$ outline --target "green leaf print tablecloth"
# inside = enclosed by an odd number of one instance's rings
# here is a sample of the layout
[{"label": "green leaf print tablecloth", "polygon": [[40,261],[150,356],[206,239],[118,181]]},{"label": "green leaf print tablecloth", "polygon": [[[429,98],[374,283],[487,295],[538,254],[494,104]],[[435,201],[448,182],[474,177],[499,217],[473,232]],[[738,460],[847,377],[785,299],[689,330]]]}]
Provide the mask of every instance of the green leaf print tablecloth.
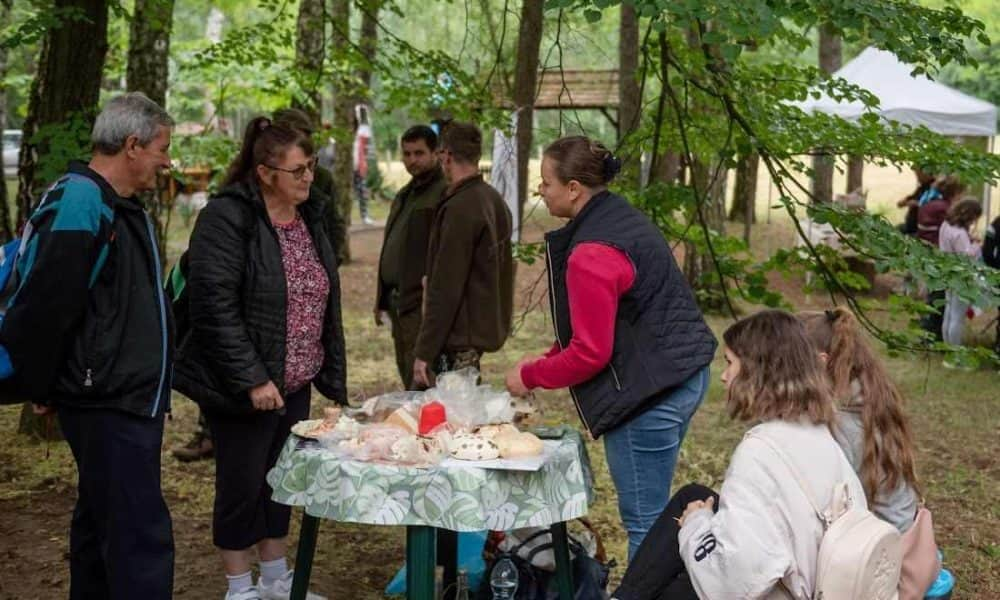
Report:
[{"label": "green leaf print tablecloth", "polygon": [[274,468],[268,473],[267,480],[273,489],[272,499],[277,503],[303,507],[308,515],[337,521],[384,525],[422,525],[457,531],[507,530],[529,526],[544,526],[585,516],[588,509],[588,489],[581,461],[579,436],[569,436],[561,440],[549,459],[538,472],[503,471],[469,467],[445,467],[417,468],[344,459],[329,451],[316,447],[300,447],[299,438],[293,435],[288,439]]}]

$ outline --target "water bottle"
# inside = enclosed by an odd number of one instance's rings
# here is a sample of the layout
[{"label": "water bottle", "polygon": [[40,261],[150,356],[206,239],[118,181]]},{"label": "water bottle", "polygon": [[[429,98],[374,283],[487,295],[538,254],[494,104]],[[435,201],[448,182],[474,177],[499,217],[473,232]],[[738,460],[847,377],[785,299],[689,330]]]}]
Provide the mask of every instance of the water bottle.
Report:
[{"label": "water bottle", "polygon": [[458,571],[456,583],[456,591],[455,600],[470,600],[470,590],[467,571],[463,569],[459,569]]},{"label": "water bottle", "polygon": [[490,584],[492,592],[492,596],[494,600],[513,600],[518,586],[518,571],[512,560],[507,556],[502,556],[494,565],[490,574]]}]

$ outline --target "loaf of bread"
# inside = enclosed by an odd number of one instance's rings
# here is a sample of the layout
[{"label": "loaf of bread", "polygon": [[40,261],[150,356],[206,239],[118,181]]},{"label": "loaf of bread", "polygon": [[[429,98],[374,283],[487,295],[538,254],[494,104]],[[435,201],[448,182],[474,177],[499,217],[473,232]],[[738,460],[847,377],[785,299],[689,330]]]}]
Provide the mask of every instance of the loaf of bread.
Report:
[{"label": "loaf of bread", "polygon": [[509,433],[498,436],[493,440],[497,445],[500,457],[505,458],[527,458],[541,455],[543,451],[543,443],[538,437],[530,433],[524,432],[517,432],[516,429],[514,433]]},{"label": "loaf of bread", "polygon": [[500,455],[498,447],[493,441],[480,436],[465,434],[454,436],[451,441],[450,452],[451,456],[460,460],[480,461],[496,459]]},{"label": "loaf of bread", "polygon": [[476,432],[477,435],[491,440],[503,435],[511,435],[519,433],[516,427],[509,423],[503,423],[505,424],[491,425],[485,425],[478,428]]}]

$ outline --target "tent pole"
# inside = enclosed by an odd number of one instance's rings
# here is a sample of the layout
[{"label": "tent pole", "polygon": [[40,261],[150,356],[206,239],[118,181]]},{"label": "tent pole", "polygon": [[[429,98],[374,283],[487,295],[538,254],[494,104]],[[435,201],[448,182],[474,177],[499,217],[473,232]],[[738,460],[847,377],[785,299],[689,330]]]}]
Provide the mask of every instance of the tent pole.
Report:
[{"label": "tent pole", "polygon": [[[991,195],[992,187],[990,183],[986,182],[984,186],[984,211],[986,218],[986,223],[992,223],[991,200]],[[988,146],[989,154],[994,154],[995,136],[990,136]]]}]

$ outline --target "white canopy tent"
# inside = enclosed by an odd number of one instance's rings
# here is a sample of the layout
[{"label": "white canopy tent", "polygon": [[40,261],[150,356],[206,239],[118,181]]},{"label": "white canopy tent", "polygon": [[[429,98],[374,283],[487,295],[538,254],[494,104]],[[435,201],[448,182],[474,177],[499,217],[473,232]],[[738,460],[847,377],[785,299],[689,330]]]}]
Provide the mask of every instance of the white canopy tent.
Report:
[{"label": "white canopy tent", "polygon": [[[833,75],[869,91],[879,99],[880,105],[876,112],[885,119],[913,126],[926,126],[929,130],[946,136],[985,137],[989,139],[989,151],[993,149],[993,138],[997,133],[997,106],[973,97],[922,76],[911,76],[913,68],[899,61],[894,54],[870,46]],[[823,94],[818,98],[811,98],[796,105],[808,112],[817,111],[839,116],[847,120],[858,120],[867,110],[861,102],[840,102]],[[985,192],[986,211],[989,215],[989,188]]]}]

